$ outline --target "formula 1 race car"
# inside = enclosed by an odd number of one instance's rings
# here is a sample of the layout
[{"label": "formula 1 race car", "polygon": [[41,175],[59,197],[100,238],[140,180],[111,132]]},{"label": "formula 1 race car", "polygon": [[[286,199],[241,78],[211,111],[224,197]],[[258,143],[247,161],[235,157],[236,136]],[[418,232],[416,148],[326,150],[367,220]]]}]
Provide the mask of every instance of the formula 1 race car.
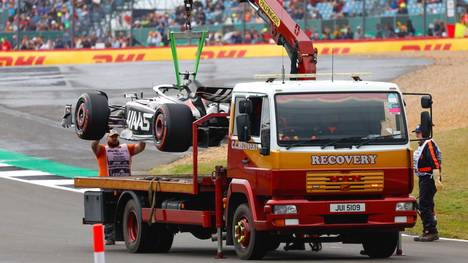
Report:
[{"label": "formula 1 race car", "polygon": [[[75,132],[82,140],[100,140],[109,129],[122,128],[120,136],[124,139],[134,141],[154,141],[159,151],[174,152],[184,152],[192,145],[192,122],[208,114],[228,112],[232,89],[219,87],[205,87],[195,80],[186,85],[161,85],[153,87],[156,95],[150,98],[142,98],[143,94],[138,98],[138,94],[126,94],[125,97],[129,99],[124,106],[114,105],[109,105],[107,94],[101,91],[82,94],[77,101],[74,113],[75,125]],[[198,144],[202,147],[217,146],[227,134],[229,125],[226,118],[215,118],[210,120],[198,129]],[[71,115],[72,111],[70,107],[67,114]]]},{"label": "formula 1 race car", "polygon": [[[159,151],[174,152],[185,152],[192,144],[193,133],[192,128],[193,122],[208,114],[215,113],[228,113],[230,108],[229,104],[231,100],[232,88],[203,86],[196,78],[200,61],[202,49],[208,32],[195,32],[188,31],[177,33],[172,31],[169,35],[176,77],[176,85],[160,85],[152,88],[156,93],[154,97],[144,99],[142,93],[139,97],[136,93],[125,95],[129,100],[123,106],[117,105],[109,105],[108,95],[101,91],[82,94],[77,101],[73,117],[71,104],[65,107],[65,114],[62,120],[62,127],[70,127],[74,116],[76,133],[81,139],[90,140],[100,140],[109,129],[118,128],[123,129],[120,134],[121,138],[133,141],[154,141]],[[208,119],[197,127],[197,145],[203,147],[218,146],[228,133],[229,121],[224,117],[217,117]],[[195,68],[193,72],[180,72],[176,49],[177,36],[183,40],[198,39],[198,47],[194,64]]]}]

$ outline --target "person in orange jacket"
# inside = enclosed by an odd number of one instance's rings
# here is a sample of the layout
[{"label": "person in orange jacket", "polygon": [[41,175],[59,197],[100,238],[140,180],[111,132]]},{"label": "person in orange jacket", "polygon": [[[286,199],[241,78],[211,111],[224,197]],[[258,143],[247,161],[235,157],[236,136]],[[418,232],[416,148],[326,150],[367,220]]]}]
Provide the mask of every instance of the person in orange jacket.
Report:
[{"label": "person in orange jacket", "polygon": [[[107,135],[107,145],[100,144],[98,140],[92,142],[91,147],[98,161],[99,169],[99,176],[131,176],[131,157],[144,151],[146,145],[143,141],[136,144],[120,144],[119,137],[119,133],[115,130],[111,130]],[[105,224],[104,229],[106,245],[115,245],[115,240],[113,228],[114,228],[113,224]]]},{"label": "person in orange jacket", "polygon": [[415,130],[416,136],[420,140],[418,149],[414,153],[414,167],[415,173],[418,177],[419,181],[419,209],[421,218],[423,225],[423,232],[421,236],[413,238],[415,241],[428,242],[440,239],[438,236],[437,224],[434,213],[434,197],[437,191],[436,182],[440,182],[441,174],[441,151],[433,139],[424,139],[420,126],[417,126]]},{"label": "person in orange jacket", "polygon": [[131,157],[143,151],[146,146],[144,142],[140,142],[137,144],[120,144],[119,139],[119,133],[115,130],[111,130],[107,136],[107,145],[99,144],[99,141],[93,141],[91,147],[97,158],[99,167],[99,176],[131,176]]}]

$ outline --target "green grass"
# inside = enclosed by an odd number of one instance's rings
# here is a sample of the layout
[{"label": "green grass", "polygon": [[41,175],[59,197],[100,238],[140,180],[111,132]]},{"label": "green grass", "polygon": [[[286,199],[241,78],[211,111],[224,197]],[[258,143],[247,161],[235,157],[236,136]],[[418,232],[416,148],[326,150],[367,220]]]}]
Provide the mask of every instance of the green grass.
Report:
[{"label": "green grass", "polygon": [[[438,228],[441,236],[447,237],[468,239],[468,169],[466,168],[468,165],[468,128],[463,128],[450,131],[443,132],[436,134],[435,139],[442,151],[443,181],[444,186],[443,190],[437,193],[435,198],[436,206],[436,212],[438,223]],[[418,234],[422,232],[421,220],[419,220],[415,228],[408,230],[409,233]],[[418,196],[417,177],[415,180],[415,188],[413,192],[413,196]]]},{"label": "green grass", "polygon": [[[192,174],[192,166],[191,161],[190,163],[178,164],[169,164],[160,166],[152,169],[150,172],[153,175],[175,175]],[[215,166],[220,165],[226,167],[226,162],[225,158],[221,158],[204,162],[199,163],[198,170],[199,174],[206,175],[211,174]]]},{"label": "green grass", "polygon": [[[446,237],[468,239],[468,140],[468,128],[463,128],[436,134],[435,139],[442,151],[443,165],[443,179],[444,189],[436,194],[436,210],[440,235]],[[165,174],[191,174],[192,170],[191,159],[185,157],[185,161],[161,166],[153,169],[152,174],[162,175]],[[213,169],[216,165],[226,165],[225,159],[221,155],[219,158],[213,157],[207,162],[202,162],[199,166],[200,174],[210,174]],[[422,233],[421,221],[418,217],[418,222],[415,228],[406,230],[408,233],[415,234]],[[418,196],[417,178],[415,178],[415,188],[413,192],[413,196]]]}]

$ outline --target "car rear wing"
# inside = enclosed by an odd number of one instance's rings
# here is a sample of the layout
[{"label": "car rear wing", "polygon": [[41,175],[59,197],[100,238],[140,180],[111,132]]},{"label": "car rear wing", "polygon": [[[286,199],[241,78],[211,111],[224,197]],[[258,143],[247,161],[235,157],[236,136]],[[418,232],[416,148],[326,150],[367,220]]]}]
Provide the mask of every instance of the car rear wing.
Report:
[{"label": "car rear wing", "polygon": [[211,101],[217,103],[230,103],[232,95],[233,88],[231,87],[215,87],[199,86],[197,89],[196,94],[202,98],[206,100]]}]

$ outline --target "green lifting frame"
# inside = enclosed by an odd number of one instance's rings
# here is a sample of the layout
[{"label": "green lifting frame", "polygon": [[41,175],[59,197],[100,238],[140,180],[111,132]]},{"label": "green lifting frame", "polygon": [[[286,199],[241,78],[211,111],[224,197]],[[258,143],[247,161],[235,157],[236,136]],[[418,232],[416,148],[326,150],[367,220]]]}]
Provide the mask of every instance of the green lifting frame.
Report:
[{"label": "green lifting frame", "polygon": [[184,73],[179,72],[179,63],[177,53],[177,48],[176,41],[179,39],[184,39],[190,41],[194,39],[198,39],[198,47],[196,55],[195,68],[194,72],[190,73],[193,75],[193,80],[195,80],[197,75],[202,51],[206,39],[207,33],[206,31],[200,31],[194,32],[189,31],[189,32],[169,32],[169,38],[171,49],[174,65],[176,76],[176,85],[180,88],[182,84],[180,76]]}]

